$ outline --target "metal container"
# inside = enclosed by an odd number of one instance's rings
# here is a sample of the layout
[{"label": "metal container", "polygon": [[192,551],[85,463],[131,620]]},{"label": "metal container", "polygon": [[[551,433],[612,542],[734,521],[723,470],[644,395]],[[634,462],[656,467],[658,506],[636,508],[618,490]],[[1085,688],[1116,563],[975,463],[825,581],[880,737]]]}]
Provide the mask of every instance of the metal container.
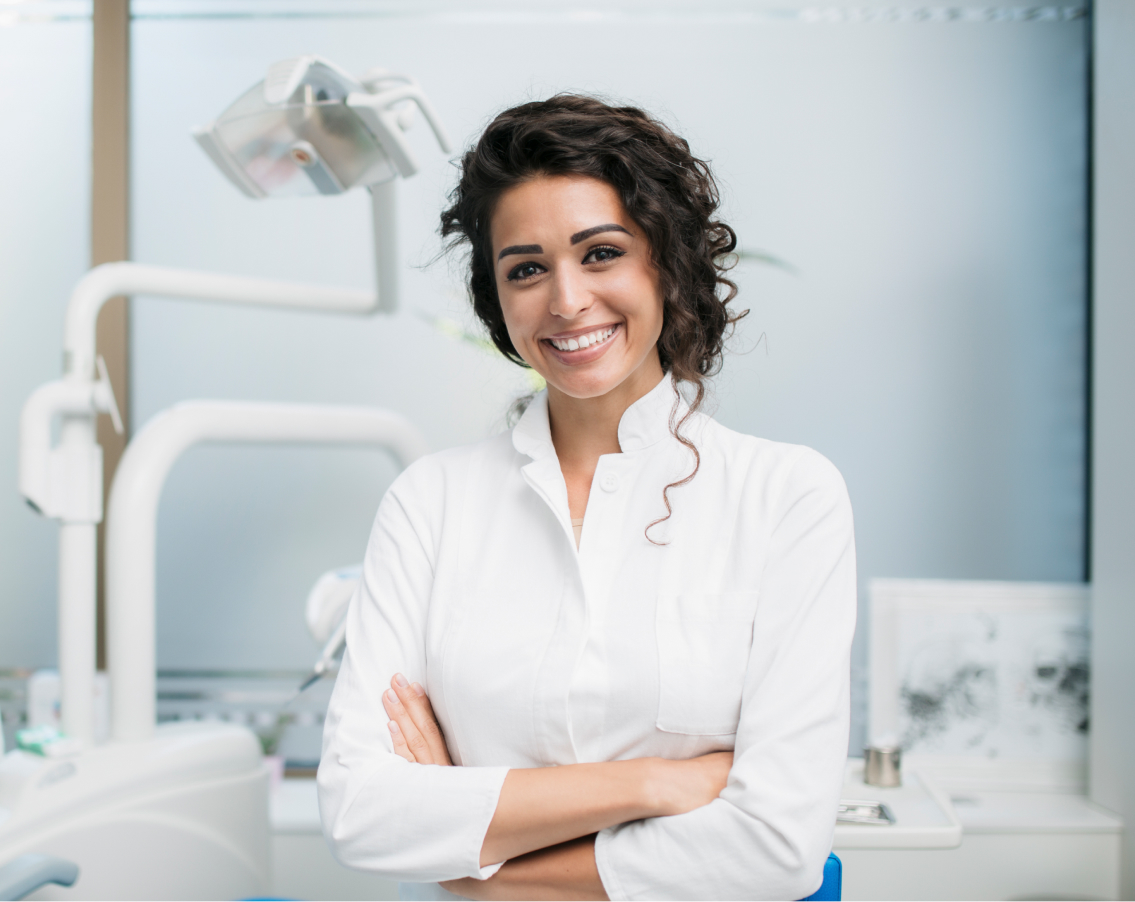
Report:
[{"label": "metal container", "polygon": [[897,746],[869,746],[864,751],[864,780],[866,784],[883,787],[897,787],[902,785],[901,776],[901,748]]}]

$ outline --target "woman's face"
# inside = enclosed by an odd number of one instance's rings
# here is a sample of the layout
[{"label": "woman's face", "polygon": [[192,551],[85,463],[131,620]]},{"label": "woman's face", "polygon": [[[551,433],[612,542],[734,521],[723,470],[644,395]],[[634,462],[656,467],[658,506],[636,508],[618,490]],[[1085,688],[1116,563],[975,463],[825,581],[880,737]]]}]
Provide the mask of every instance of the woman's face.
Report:
[{"label": "woman's face", "polygon": [[509,337],[520,356],[556,390],[578,399],[602,396],[628,382],[640,395],[656,384],[662,372],[656,347],[663,323],[663,305],[647,239],[627,213],[614,187],[586,176],[540,176],[508,190],[500,198],[491,221],[492,250],[498,292]]}]

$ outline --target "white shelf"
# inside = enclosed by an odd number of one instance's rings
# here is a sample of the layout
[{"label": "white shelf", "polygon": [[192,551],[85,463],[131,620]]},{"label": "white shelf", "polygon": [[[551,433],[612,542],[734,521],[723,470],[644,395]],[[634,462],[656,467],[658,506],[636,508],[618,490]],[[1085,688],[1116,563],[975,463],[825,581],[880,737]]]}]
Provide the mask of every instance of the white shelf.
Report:
[{"label": "white shelf", "polygon": [[843,849],[953,849],[961,844],[962,826],[948,797],[933,782],[914,771],[904,771],[902,787],[888,788],[867,785],[863,781],[863,760],[849,759],[841,798],[885,803],[895,818],[895,823],[888,825],[836,825],[833,845],[837,853]]}]

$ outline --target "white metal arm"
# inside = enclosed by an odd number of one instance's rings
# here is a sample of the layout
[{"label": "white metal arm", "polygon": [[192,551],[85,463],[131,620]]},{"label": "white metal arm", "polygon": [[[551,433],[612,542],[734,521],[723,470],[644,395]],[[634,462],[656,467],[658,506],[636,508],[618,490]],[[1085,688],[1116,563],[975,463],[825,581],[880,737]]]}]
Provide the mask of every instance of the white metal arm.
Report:
[{"label": "white metal arm", "polygon": [[155,724],[156,655],[155,650],[155,566],[157,513],[163,485],[176,460],[189,448],[201,442],[363,445],[389,449],[404,467],[427,451],[423,436],[409,421],[396,413],[370,408],[211,401],[183,402],[157,415],[134,437],[120,463],[107,510],[107,637],[113,738],[124,741],[143,740],[152,734]]},{"label": "white metal arm", "polygon": [[[92,418],[98,412],[108,413],[112,418],[116,431],[122,434],[123,426],[105,366],[98,358],[99,377],[97,381],[73,379],[54,380],[37,388],[27,400],[20,413],[19,488],[22,496],[43,515],[70,523],[99,523],[102,518],[102,448],[90,440],[88,435],[93,427]],[[53,419],[62,415],[64,422],[59,447],[51,447]]]},{"label": "white metal arm", "polygon": [[99,312],[106,301],[116,296],[146,295],[250,305],[362,314],[377,310],[378,299],[374,292],[185,270],[127,262],[115,262],[95,267],[82,278],[73,290],[66,313],[64,333],[64,374],[91,379],[95,373],[95,328]]},{"label": "white metal arm", "polygon": [[[44,515],[61,521],[59,559],[59,617],[62,718],[64,730],[76,739],[93,739],[93,683],[95,643],[96,525],[103,517],[102,451],[96,441],[95,416],[109,412],[121,432],[121,423],[106,374],[96,356],[96,321],[104,303],[117,295],[145,295],[240,304],[362,314],[378,310],[378,298],[374,292],[205,273],[125,262],[104,264],[89,271],[74,288],[64,319],[64,378],[41,386],[27,399],[20,418],[19,481],[21,494]],[[59,447],[52,447],[52,423],[57,416],[62,418]],[[391,293],[397,288],[391,276]],[[386,300],[392,307],[393,293]]]},{"label": "white metal arm", "polygon": [[374,93],[353,92],[346,97],[346,105],[357,113],[390,157],[398,171],[406,179],[418,172],[418,166],[405,137],[396,105],[408,100],[416,104],[428,122],[443,152],[452,153],[453,145],[440,119],[422,90],[416,83],[407,83]]}]

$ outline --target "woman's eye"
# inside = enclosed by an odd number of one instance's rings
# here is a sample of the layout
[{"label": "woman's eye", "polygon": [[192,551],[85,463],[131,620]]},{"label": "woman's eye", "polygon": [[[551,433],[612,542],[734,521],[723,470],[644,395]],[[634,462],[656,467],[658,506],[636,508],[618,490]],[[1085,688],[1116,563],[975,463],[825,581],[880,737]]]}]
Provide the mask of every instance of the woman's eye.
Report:
[{"label": "woman's eye", "polygon": [[592,248],[585,257],[583,263],[600,263],[607,262],[622,256],[626,253],[618,248],[607,246],[602,246],[600,247]]},{"label": "woman's eye", "polygon": [[509,273],[507,277],[508,281],[522,281],[539,274],[544,269],[539,264],[532,262],[525,262],[514,267]]}]

